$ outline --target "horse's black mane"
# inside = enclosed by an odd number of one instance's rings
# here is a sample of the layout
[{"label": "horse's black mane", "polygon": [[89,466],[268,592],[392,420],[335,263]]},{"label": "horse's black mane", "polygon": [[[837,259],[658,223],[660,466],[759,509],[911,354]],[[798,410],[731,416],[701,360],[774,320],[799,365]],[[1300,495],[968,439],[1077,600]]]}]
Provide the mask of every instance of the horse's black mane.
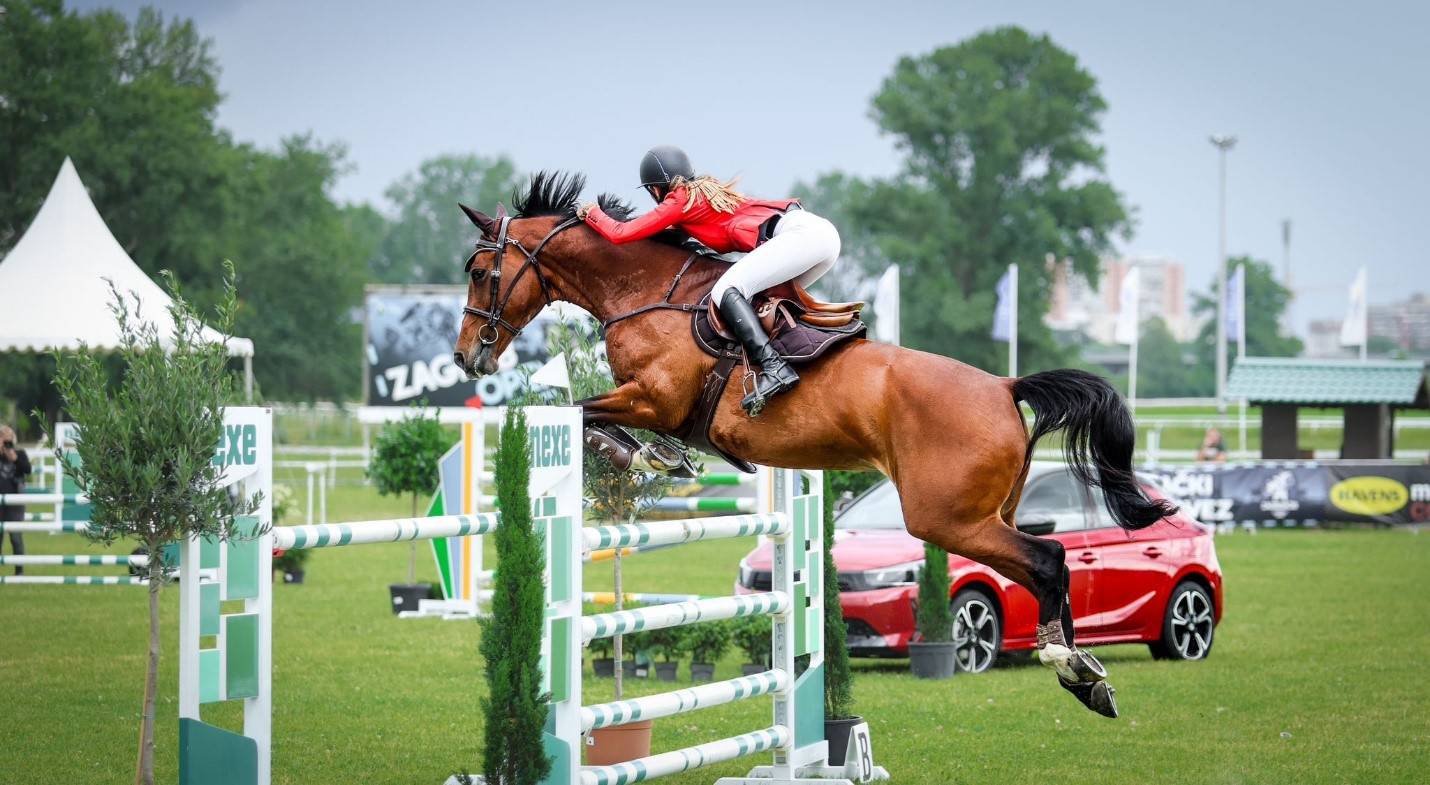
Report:
[{"label": "horse's black mane", "polygon": [[[546,216],[573,217],[587,180],[583,174],[553,170],[541,170],[532,175],[525,191],[513,191],[512,202],[518,218]],[[627,221],[635,214],[635,207],[612,193],[601,193],[597,198],[597,202],[603,212],[619,221]],[[659,234],[653,239],[677,246],[687,238],[683,233],[671,231]]]},{"label": "horse's black mane", "polygon": [[[518,218],[546,216],[573,216],[586,185],[586,177],[581,173],[541,170],[532,175],[525,191],[513,191],[512,202]],[[634,212],[634,208],[613,194],[601,193],[596,200],[605,213],[618,220],[627,221]]]}]

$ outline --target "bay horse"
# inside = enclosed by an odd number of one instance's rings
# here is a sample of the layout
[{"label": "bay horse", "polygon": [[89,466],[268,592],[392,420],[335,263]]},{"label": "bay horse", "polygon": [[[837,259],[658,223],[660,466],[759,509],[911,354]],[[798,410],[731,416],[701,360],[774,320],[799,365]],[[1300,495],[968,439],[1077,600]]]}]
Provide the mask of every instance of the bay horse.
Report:
[{"label": "bay horse", "polygon": [[[908,533],[945,550],[981,562],[1028,590],[1039,603],[1039,660],[1055,669],[1060,684],[1094,712],[1117,717],[1115,697],[1098,660],[1075,646],[1063,544],[1017,530],[1013,520],[1037,440],[1061,429],[1069,467],[1079,480],[1102,488],[1111,515],[1125,530],[1141,529],[1176,511],[1169,503],[1148,499],[1130,469],[1135,435],[1131,416],[1118,393],[1103,378],[1070,368],[1005,379],[943,356],[862,339],[851,341],[801,369],[801,384],[773,400],[756,420],[742,412],[740,384],[728,385],[709,431],[711,443],[735,457],[774,467],[879,470],[896,485]],[[655,239],[616,246],[573,217],[584,177],[538,172],[525,193],[514,195],[515,216],[491,216],[463,207],[483,235],[465,264],[471,282],[454,353],[455,363],[473,378],[497,370],[497,358],[545,305],[556,300],[574,304],[607,325],[606,350],[616,389],[580,402],[587,424],[611,424],[671,434],[688,418],[715,360],[693,344],[690,309],[645,308],[659,302],[697,304],[727,266],[714,259],[690,259],[689,251]],[[1030,434],[1018,405],[1021,400],[1036,413]],[[622,206],[603,195],[602,206],[617,213]]]}]

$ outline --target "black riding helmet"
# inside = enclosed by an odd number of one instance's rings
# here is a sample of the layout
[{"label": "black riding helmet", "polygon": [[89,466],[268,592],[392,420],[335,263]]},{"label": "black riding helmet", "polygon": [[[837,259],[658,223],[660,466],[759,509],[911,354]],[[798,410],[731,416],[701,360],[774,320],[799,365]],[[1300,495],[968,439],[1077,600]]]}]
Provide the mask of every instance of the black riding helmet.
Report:
[{"label": "black riding helmet", "polygon": [[643,157],[640,164],[640,180],[643,187],[654,187],[667,192],[674,177],[680,176],[688,180],[694,178],[694,170],[686,153],[679,148],[671,145],[660,145],[649,150]]}]

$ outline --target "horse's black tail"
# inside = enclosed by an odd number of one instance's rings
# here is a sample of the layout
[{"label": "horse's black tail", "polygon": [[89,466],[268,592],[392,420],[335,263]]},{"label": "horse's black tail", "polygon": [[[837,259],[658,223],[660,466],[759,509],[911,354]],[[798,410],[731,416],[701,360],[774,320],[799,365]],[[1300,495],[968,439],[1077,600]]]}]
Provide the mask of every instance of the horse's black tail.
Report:
[{"label": "horse's black tail", "polygon": [[1025,376],[1014,381],[1012,389],[1015,400],[1027,402],[1036,415],[1029,441],[1026,460],[1031,462],[1034,446],[1042,436],[1054,431],[1064,430],[1064,449],[1068,465],[1075,476],[1084,483],[1102,488],[1107,508],[1118,525],[1128,530],[1142,529],[1175,512],[1177,507],[1165,501],[1148,499],[1142,489],[1131,467],[1136,432],[1130,413],[1117,391],[1104,379],[1088,372],[1072,369],[1061,369]]}]

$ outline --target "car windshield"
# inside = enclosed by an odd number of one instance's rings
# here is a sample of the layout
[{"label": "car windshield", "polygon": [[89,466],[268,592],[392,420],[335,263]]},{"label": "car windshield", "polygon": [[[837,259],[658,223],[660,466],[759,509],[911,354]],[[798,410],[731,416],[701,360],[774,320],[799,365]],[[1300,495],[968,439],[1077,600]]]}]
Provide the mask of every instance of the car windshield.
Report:
[{"label": "car windshield", "polygon": [[904,527],[898,495],[892,483],[884,480],[858,499],[837,517],[835,523],[836,529],[853,530],[902,530]]}]

